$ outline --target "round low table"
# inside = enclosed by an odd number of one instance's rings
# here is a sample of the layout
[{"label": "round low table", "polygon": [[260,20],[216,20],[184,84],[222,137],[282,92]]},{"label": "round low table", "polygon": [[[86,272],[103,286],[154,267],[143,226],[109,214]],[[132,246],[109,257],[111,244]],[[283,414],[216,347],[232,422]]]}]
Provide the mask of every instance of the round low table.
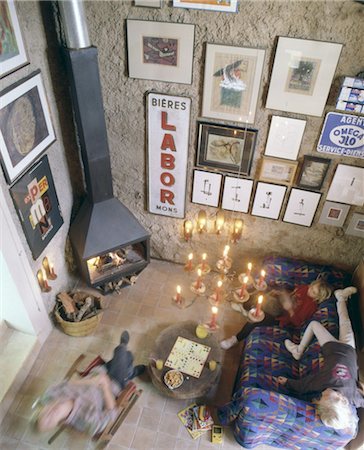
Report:
[{"label": "round low table", "polygon": [[[177,399],[185,399],[200,398],[213,391],[219,380],[221,373],[221,363],[222,353],[217,339],[211,334],[204,339],[199,339],[196,335],[195,331],[198,324],[193,321],[186,321],[171,326],[165,329],[158,337],[155,343],[155,347],[150,356],[151,360],[149,367],[150,376],[153,384],[158,390],[163,395]],[[178,336],[182,337],[201,344],[211,347],[209,355],[199,378],[197,378],[184,374],[184,381],[179,388],[172,390],[167,387],[164,382],[164,374],[172,368],[164,366],[162,370],[157,370],[154,360],[161,360],[166,361],[173,347]],[[217,368],[212,372],[209,368],[209,361],[217,361]]]}]

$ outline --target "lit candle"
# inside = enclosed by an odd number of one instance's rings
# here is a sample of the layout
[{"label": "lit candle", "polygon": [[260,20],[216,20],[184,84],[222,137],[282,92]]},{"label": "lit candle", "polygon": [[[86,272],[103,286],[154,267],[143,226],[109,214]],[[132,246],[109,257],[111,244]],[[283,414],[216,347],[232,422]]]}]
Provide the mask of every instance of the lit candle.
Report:
[{"label": "lit candle", "polygon": [[223,256],[224,262],[227,259],[229,250],[230,249],[229,245],[226,245],[224,249]]},{"label": "lit candle", "polygon": [[177,285],[176,292],[176,302],[179,303],[181,302],[181,286],[179,285]]},{"label": "lit candle", "polygon": [[239,219],[235,219],[237,220],[234,220],[234,229],[232,237],[232,239],[235,243],[236,242],[241,238],[243,225],[243,221]]},{"label": "lit candle", "polygon": [[261,312],[261,305],[263,301],[263,295],[260,295],[258,298],[257,306],[256,307],[255,316],[258,317],[260,316]]},{"label": "lit candle", "polygon": [[192,233],[193,225],[191,220],[186,220],[184,223],[184,237],[186,241],[189,241],[191,239],[192,235]]},{"label": "lit candle", "polygon": [[220,295],[222,284],[223,284],[221,280],[220,280],[217,282],[217,286],[215,292],[216,298],[216,302],[217,304],[220,300]]},{"label": "lit candle", "polygon": [[240,295],[241,299],[243,297],[247,287],[248,280],[249,280],[248,276],[245,276],[243,280],[243,283],[241,288]]},{"label": "lit candle", "polygon": [[261,285],[263,284],[266,273],[265,270],[261,270],[260,275],[259,282],[259,286],[263,286]]},{"label": "lit candle", "polygon": [[216,223],[215,221],[216,233],[219,234],[220,234],[225,221],[224,214],[222,211],[219,211],[216,215]]},{"label": "lit candle", "polygon": [[198,275],[196,283],[196,289],[200,289],[201,285],[201,281],[202,273],[201,269],[198,269],[197,272]]},{"label": "lit candle", "polygon": [[190,253],[188,256],[187,270],[190,271],[192,271],[192,267],[193,253]]},{"label": "lit candle", "polygon": [[250,261],[247,266],[247,276],[250,276],[251,274],[252,268],[252,264]]},{"label": "lit candle", "polygon": [[216,328],[216,322],[218,310],[219,309],[215,306],[214,305],[211,309],[212,313],[210,324],[209,323],[210,328]]},{"label": "lit candle", "polygon": [[198,212],[198,229],[199,233],[206,231],[207,219],[206,211],[202,210]]},{"label": "lit candle", "polygon": [[202,270],[205,270],[206,262],[207,255],[208,254],[204,253],[202,255]]}]

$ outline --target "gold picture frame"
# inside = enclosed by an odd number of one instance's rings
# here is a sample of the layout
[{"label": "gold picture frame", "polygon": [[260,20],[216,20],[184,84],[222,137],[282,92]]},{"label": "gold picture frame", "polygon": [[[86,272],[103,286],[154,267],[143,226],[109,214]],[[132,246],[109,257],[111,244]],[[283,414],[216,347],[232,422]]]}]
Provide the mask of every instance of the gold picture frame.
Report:
[{"label": "gold picture frame", "polygon": [[285,160],[276,158],[268,157],[263,157],[261,163],[259,173],[259,181],[270,182],[282,184],[287,185],[291,185],[294,181],[298,166],[298,161]]}]

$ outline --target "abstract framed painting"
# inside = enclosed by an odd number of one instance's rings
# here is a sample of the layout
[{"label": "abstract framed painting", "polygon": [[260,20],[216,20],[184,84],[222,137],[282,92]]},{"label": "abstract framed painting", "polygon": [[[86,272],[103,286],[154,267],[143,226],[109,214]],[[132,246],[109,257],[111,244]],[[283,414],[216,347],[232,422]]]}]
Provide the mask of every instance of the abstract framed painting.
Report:
[{"label": "abstract framed painting", "polygon": [[282,221],[286,222],[304,226],[309,227],[311,226],[321,197],[321,193],[319,193],[293,188],[291,191],[284,216]]},{"label": "abstract framed painting", "polygon": [[364,238],[364,214],[354,213],[350,221],[347,229],[346,230],[345,234],[359,237]]},{"label": "abstract framed painting", "polygon": [[298,155],[302,139],[306,124],[305,120],[291,118],[278,116],[273,116],[271,122],[267,141],[265,151],[265,155],[280,158],[292,160],[296,160]]},{"label": "abstract framed painting", "polygon": [[192,84],[192,70],[194,43],[194,32],[195,26],[191,24],[174,23],[140,20],[127,19],[127,36],[129,77],[134,78],[167,82],[188,84]]},{"label": "abstract framed painting", "polygon": [[247,213],[249,209],[250,200],[254,184],[253,180],[247,179],[243,179],[234,177],[226,176],[225,179],[222,199],[222,203],[221,208],[227,210],[237,212]]},{"label": "abstract framed painting", "polygon": [[1,29],[0,38],[0,78],[12,72],[28,63],[28,60],[18,20],[14,1],[10,0],[0,2],[0,24]]},{"label": "abstract framed painting", "polygon": [[279,185],[261,182],[258,181],[256,190],[251,215],[278,220],[287,188],[286,186]]},{"label": "abstract framed painting", "polygon": [[194,170],[194,174],[192,194],[192,203],[195,203],[209,206],[218,207],[220,197],[220,193],[222,181],[222,175],[220,174],[198,170]]},{"label": "abstract framed painting", "polygon": [[267,99],[266,108],[321,117],[323,113],[331,85],[336,69],[343,45],[338,43],[302,39],[286,37],[279,37],[275,57]]},{"label": "abstract framed painting", "polygon": [[360,206],[364,206],[364,167],[351,166],[342,164],[338,164],[327,195],[327,200],[353,205]]},{"label": "abstract framed painting", "polygon": [[254,123],[256,109],[260,88],[263,67],[265,55],[265,50],[256,48],[250,48],[211,44],[207,44],[206,51],[202,113],[203,116],[222,120],[249,123]]},{"label": "abstract framed painting", "polygon": [[304,155],[303,163],[297,180],[297,184],[299,187],[311,189],[316,190],[320,190],[322,186],[331,162],[331,159],[322,158],[309,155]]},{"label": "abstract framed painting", "polygon": [[51,120],[50,112],[43,83],[40,73],[36,72],[18,83],[11,86],[0,94],[0,152],[1,162],[8,182],[11,183],[51,144],[55,141],[55,135]]},{"label": "abstract framed painting", "polygon": [[238,0],[173,0],[173,6],[176,7],[192,9],[201,9],[206,11],[229,12],[237,12],[237,8]]},{"label": "abstract framed painting", "polygon": [[346,218],[350,209],[350,205],[348,205],[327,201],[325,201],[321,214],[319,221],[321,224],[339,227],[343,226]]},{"label": "abstract framed painting", "polygon": [[218,170],[241,174],[249,176],[258,133],[258,130],[211,123],[198,122],[198,145],[197,160],[196,164],[201,167],[210,167]]}]

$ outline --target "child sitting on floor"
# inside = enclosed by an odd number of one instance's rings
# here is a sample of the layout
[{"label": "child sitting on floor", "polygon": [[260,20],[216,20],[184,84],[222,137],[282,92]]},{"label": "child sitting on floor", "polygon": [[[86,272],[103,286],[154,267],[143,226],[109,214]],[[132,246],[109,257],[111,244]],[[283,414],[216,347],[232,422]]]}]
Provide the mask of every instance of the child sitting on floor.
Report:
[{"label": "child sitting on floor", "polygon": [[[271,291],[266,297],[265,308],[264,306],[265,316],[261,322],[253,323],[246,323],[238,334],[220,342],[221,348],[226,350],[230,348],[247,337],[254,328],[258,326],[269,326],[278,325],[282,327],[291,326],[299,327],[308,319],[312,316],[317,309],[318,304],[329,298],[332,294],[332,290],[326,281],[322,279],[317,279],[309,285],[298,285],[292,293],[284,289]],[[246,304],[242,305],[241,310],[244,315],[245,305],[249,308],[253,306],[249,300]]]}]

